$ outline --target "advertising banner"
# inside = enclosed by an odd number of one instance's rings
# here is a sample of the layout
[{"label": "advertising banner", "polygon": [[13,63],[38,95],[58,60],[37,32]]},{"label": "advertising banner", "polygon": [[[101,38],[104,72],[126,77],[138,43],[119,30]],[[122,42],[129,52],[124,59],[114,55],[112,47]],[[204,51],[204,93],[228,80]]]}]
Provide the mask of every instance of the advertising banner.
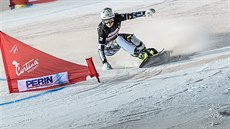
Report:
[{"label": "advertising banner", "polygon": [[19,91],[23,91],[32,90],[36,89],[49,87],[54,86],[61,85],[69,83],[68,76],[67,72],[62,72],[64,73],[59,73],[51,75],[39,77],[37,78],[33,78],[21,80],[18,80],[18,87]]},{"label": "advertising banner", "polygon": [[25,91],[38,90],[50,88],[56,86],[56,85],[71,84],[81,81],[85,81],[87,76],[93,77],[97,78],[99,83],[99,75],[96,70],[93,63],[92,58],[87,59],[88,66],[86,66],[74,63],[58,58],[34,48],[6,34],[0,31],[0,38],[1,40],[0,45],[2,57],[5,69],[6,77],[8,84],[10,94],[11,93],[15,93]]}]

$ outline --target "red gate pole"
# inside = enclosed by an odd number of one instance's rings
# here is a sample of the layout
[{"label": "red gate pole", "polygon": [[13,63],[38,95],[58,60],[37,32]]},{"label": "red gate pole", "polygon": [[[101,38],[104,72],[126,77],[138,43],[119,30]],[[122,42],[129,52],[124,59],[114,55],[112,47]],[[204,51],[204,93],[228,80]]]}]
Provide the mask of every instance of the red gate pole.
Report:
[{"label": "red gate pole", "polygon": [[98,74],[92,59],[92,57],[86,59],[90,73],[90,76],[93,77],[95,76],[100,84],[99,74]]}]

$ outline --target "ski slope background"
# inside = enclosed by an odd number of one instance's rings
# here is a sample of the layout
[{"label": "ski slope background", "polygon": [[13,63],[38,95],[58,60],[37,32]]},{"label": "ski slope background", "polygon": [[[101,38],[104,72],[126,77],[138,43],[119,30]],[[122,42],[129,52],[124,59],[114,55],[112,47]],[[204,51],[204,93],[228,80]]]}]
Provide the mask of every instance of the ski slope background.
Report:
[{"label": "ski slope background", "polygon": [[[77,63],[86,65],[85,58],[92,56],[99,72],[102,83],[97,83],[96,79],[92,78],[87,81],[64,87],[52,90],[26,93],[12,94],[8,94],[7,84],[5,78],[3,63],[0,63],[0,129],[27,129],[31,128],[40,129],[61,129],[65,128],[74,129],[103,129],[150,129],[154,128],[159,129],[217,129],[225,129],[230,128],[230,24],[229,0],[217,0],[195,1],[191,2],[183,0],[157,0],[159,1],[147,0],[143,1],[139,0],[130,1],[94,0],[77,1],[71,0],[58,0],[57,2],[35,5],[31,8],[20,9],[16,10],[7,10],[7,1],[1,1],[0,24],[0,29],[4,32],[36,48],[60,58]],[[98,56],[97,49],[97,34],[96,30],[100,20],[100,11],[105,7],[112,7],[117,13],[128,12],[156,8],[156,13],[153,17],[141,18],[129,21],[123,22],[121,32],[134,33],[145,43],[147,47],[154,47],[160,50],[163,48],[173,51],[170,63],[156,67],[144,69],[137,68],[139,61],[122,50],[121,50],[113,57],[107,58],[115,69],[110,71],[101,71],[102,65]]]}]

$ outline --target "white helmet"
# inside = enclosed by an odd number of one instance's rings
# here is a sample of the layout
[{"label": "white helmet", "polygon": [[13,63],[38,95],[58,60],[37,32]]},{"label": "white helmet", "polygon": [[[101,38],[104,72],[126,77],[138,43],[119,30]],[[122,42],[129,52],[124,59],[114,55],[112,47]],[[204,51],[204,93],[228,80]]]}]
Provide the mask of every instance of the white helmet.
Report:
[{"label": "white helmet", "polygon": [[115,17],[115,15],[112,9],[107,7],[106,9],[105,7],[101,13],[101,19],[103,20],[110,19]]}]

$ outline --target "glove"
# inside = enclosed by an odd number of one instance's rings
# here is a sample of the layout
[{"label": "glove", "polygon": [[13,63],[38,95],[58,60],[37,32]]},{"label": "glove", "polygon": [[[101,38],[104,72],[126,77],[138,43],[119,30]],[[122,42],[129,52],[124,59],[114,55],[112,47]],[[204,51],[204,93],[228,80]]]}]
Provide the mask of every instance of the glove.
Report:
[{"label": "glove", "polygon": [[151,8],[149,9],[145,12],[145,16],[150,17],[151,16],[156,12],[155,9]]},{"label": "glove", "polygon": [[111,65],[107,62],[106,61],[103,65],[102,69],[105,70],[111,70],[112,69]]}]

